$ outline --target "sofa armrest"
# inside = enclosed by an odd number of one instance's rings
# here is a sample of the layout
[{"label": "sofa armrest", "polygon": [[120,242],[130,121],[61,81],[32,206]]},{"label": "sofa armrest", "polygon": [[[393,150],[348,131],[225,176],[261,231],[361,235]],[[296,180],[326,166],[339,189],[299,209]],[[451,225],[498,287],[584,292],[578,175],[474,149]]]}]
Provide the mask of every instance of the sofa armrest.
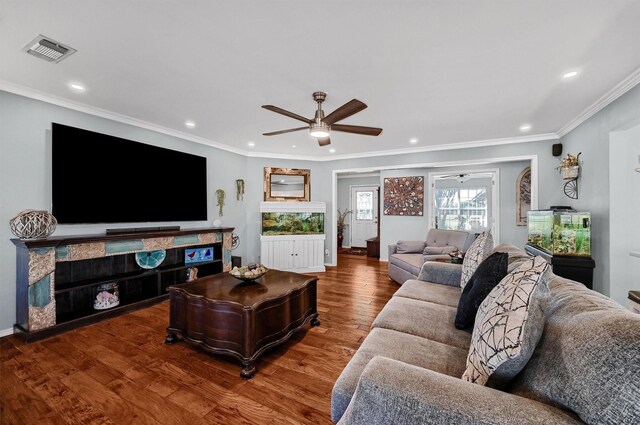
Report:
[{"label": "sofa armrest", "polygon": [[417,279],[420,280],[449,286],[460,287],[462,266],[459,264],[446,263],[433,261],[428,261],[423,264]]},{"label": "sofa armrest", "polygon": [[397,244],[391,244],[389,245],[388,246],[388,255],[390,259],[391,255],[396,253],[397,251]]},{"label": "sofa armrest", "polygon": [[584,424],[573,414],[543,403],[469,382],[385,357],[376,356],[366,366],[359,380],[356,390],[346,411],[338,423],[339,425],[412,424],[525,424]]}]

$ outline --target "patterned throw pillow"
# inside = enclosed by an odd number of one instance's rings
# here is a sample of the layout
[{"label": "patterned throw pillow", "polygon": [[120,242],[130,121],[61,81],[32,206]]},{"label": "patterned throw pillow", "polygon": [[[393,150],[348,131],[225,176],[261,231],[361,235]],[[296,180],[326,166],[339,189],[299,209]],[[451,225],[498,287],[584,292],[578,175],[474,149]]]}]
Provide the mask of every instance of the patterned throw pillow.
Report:
[{"label": "patterned throw pillow", "polygon": [[486,232],[477,237],[466,252],[463,260],[460,284],[462,291],[479,265],[479,264],[490,255],[493,249],[493,237],[490,232]]},{"label": "patterned throw pillow", "polygon": [[490,292],[481,305],[476,317],[466,369],[461,379],[466,381],[497,388],[504,385],[522,370],[529,360],[540,339],[545,323],[545,313],[549,297],[547,282],[550,272],[550,266],[542,257],[536,256],[522,264],[519,268],[510,273]]}]

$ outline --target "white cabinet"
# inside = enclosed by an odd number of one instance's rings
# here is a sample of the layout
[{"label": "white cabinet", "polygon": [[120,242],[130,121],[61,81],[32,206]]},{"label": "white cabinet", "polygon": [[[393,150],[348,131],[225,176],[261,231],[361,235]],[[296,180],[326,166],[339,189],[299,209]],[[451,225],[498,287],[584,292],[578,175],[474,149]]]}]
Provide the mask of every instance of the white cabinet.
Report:
[{"label": "white cabinet", "polygon": [[287,235],[269,236],[261,235],[261,258],[260,262],[269,268],[288,271],[301,272],[325,272],[324,259],[324,246],[325,234],[319,235]]}]

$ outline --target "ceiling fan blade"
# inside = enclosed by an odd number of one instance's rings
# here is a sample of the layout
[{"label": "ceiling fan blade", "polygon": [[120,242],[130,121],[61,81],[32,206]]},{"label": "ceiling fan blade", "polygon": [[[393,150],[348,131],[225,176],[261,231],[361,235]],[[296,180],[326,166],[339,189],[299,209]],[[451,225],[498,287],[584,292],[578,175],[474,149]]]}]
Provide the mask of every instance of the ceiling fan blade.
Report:
[{"label": "ceiling fan blade", "polygon": [[320,146],[325,146],[331,144],[329,136],[324,138],[319,138],[317,139]]},{"label": "ceiling fan blade", "polygon": [[326,124],[331,125],[350,116],[367,108],[367,105],[360,101],[356,99],[352,99],[352,100],[343,105],[335,110],[327,116],[323,120]]},{"label": "ceiling fan blade", "polygon": [[305,127],[300,127],[291,129],[276,131],[267,133],[263,133],[264,136],[270,136],[287,133],[303,130],[307,129],[308,131],[309,127],[307,126],[303,126]]},{"label": "ceiling fan blade", "polygon": [[309,119],[299,115],[280,108],[273,105],[262,105],[262,108],[290,117],[309,124],[313,121]]},{"label": "ceiling fan blade", "polygon": [[331,130],[339,131],[343,132],[359,134],[373,136],[377,136],[383,132],[382,128],[378,128],[362,126],[348,125],[339,124],[335,124],[331,126]]}]

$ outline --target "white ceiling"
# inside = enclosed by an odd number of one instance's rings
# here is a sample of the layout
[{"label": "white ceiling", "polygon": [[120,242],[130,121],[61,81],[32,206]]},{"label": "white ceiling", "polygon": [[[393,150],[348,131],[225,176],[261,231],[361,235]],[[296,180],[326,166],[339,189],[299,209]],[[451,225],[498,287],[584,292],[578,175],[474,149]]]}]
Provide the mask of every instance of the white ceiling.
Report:
[{"label": "white ceiling", "polygon": [[[436,146],[522,137],[519,127],[526,122],[533,127],[524,140],[548,137],[571,128],[587,110],[622,83],[628,88],[640,73],[640,0],[424,0],[410,1],[356,0],[201,1],[63,0],[0,0],[0,89],[69,102],[112,112],[191,139],[251,155],[322,158],[404,149],[432,149]],[[355,97],[370,107],[340,123],[382,127],[383,134],[373,137],[333,132],[331,147],[321,147],[304,131],[266,138],[261,133],[302,126],[300,122],[260,108],[266,103],[312,118],[315,108],[311,95],[318,90],[329,93],[323,109],[328,113]],[[20,49],[40,33],[78,50],[57,65],[24,54]],[[80,82],[88,88],[84,95],[69,91],[68,82]],[[567,82],[561,76],[572,69],[581,73]],[[183,126],[186,119],[197,122],[193,131]]]}]

